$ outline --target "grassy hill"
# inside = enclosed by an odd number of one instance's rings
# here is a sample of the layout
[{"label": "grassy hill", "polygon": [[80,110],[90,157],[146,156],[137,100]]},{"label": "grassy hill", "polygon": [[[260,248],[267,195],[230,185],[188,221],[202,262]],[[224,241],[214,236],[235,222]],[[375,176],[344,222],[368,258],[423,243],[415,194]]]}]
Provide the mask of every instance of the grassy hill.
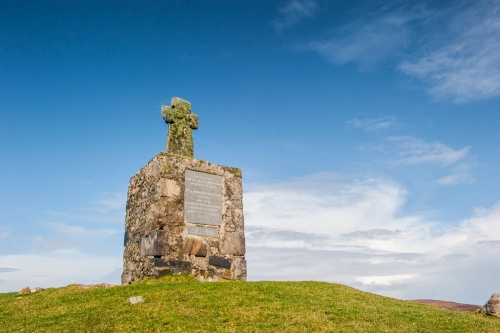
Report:
[{"label": "grassy hill", "polygon": [[[107,288],[90,288],[84,289],[77,285],[50,289],[25,295],[14,293],[0,294],[0,332],[350,332],[468,332],[500,332],[500,319],[476,313],[454,312],[408,301],[397,300],[363,292],[343,285],[318,282],[254,282],[198,283],[187,277],[150,280],[132,285]],[[128,297],[143,296],[144,302],[133,305],[128,302]]]}]

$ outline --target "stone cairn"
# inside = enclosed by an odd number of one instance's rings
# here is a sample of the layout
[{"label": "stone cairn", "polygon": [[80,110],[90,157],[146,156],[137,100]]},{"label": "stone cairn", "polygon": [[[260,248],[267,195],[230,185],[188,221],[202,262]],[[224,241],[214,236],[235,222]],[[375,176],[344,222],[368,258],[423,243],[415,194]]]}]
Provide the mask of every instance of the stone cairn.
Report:
[{"label": "stone cairn", "polygon": [[171,100],[171,106],[162,106],[161,113],[168,126],[167,146],[166,151],[158,154],[135,175],[130,179],[126,209],[124,248],[124,268],[121,280],[124,285],[149,277],[157,277],[167,274],[189,274],[201,281],[246,280],[245,240],[243,215],[241,169],[217,165],[204,161],[194,159],[192,130],[198,128],[198,117],[191,112],[191,103],[175,97]]}]

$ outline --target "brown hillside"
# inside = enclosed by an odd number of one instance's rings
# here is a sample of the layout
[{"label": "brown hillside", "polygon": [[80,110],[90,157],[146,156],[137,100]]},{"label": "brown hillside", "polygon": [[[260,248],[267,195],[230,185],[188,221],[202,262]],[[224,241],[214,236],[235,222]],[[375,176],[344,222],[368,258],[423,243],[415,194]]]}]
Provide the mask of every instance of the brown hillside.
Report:
[{"label": "brown hillside", "polygon": [[482,306],[478,305],[466,304],[444,301],[437,300],[423,299],[412,300],[415,302],[421,303],[441,308],[449,310],[456,311],[473,312],[477,310]]}]

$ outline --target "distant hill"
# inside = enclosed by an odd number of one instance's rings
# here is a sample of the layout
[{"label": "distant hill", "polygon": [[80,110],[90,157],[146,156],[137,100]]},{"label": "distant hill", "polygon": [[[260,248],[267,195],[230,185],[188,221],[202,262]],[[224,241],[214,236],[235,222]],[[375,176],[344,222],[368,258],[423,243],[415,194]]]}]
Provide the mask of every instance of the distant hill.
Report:
[{"label": "distant hill", "polygon": [[[146,281],[131,285],[106,288],[101,287],[83,288],[78,285],[49,289],[25,295],[14,293],[0,294],[0,332],[350,332],[451,332],[456,333],[485,332],[489,333],[500,332],[500,319],[473,312],[456,312],[410,301],[398,300],[363,292],[343,285],[320,282],[251,282],[199,283],[185,276]],[[127,298],[141,295],[145,301],[132,305]]]},{"label": "distant hill", "polygon": [[413,301],[434,306],[445,309],[457,311],[464,311],[473,312],[478,310],[482,307],[478,305],[466,304],[465,304],[453,302],[425,299],[419,299]]}]

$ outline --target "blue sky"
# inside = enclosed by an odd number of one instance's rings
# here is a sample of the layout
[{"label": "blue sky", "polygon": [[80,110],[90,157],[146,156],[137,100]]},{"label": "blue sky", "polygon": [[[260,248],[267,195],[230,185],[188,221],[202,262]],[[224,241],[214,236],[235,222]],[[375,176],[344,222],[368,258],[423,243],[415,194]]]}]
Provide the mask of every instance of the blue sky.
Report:
[{"label": "blue sky", "polygon": [[219,164],[240,167],[243,171],[247,256],[250,280],[318,280],[342,283],[367,291],[398,298],[433,298],[481,304],[499,290],[500,256],[500,145],[500,1],[361,1],[287,0],[279,1],[0,1],[0,292],[19,290],[26,285],[46,287],[78,283],[119,282],[122,266],[124,214],[128,179],[165,147],[167,127],[160,115],[161,105],[169,105],[173,95],[189,100],[200,120],[198,130],[194,132],[196,158]]}]

